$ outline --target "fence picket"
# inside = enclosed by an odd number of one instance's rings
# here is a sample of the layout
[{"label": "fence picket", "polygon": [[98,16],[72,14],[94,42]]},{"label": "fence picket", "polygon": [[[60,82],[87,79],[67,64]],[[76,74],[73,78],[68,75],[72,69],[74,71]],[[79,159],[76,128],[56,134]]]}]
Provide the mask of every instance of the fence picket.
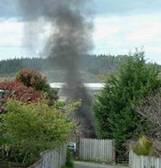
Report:
[{"label": "fence picket", "polygon": [[65,166],[66,158],[66,146],[64,146],[60,148],[52,151],[47,151],[49,152],[42,153],[41,158],[38,162],[28,168],[61,168],[64,164]]},{"label": "fence picket", "polygon": [[132,168],[161,168],[161,158],[152,157],[148,156],[149,157],[145,156],[140,156],[136,155],[133,151],[130,151],[129,156],[129,167]]}]

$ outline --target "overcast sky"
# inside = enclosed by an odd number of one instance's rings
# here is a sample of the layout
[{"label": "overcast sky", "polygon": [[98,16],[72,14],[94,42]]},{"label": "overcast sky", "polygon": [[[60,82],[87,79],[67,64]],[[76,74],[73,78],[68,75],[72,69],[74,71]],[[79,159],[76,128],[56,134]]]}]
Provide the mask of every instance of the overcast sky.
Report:
[{"label": "overcast sky", "polygon": [[[95,5],[92,5],[93,10],[95,11],[94,24],[95,27],[93,32],[94,48],[92,52],[98,54],[126,54],[130,51],[134,51],[135,48],[143,48],[146,53],[146,58],[150,61],[157,62],[161,64],[161,20],[161,0],[134,0],[136,1],[128,0],[95,0]],[[35,39],[35,44],[31,50],[27,52],[26,48],[27,48],[23,42],[23,27],[26,22],[18,21],[19,16],[19,12],[16,8],[16,0],[0,0],[0,59],[5,59],[17,57],[36,56],[41,51],[42,43],[49,34],[49,29],[50,25],[46,24],[45,26],[38,30],[39,39]],[[39,24],[36,27],[37,29],[41,27]]]}]

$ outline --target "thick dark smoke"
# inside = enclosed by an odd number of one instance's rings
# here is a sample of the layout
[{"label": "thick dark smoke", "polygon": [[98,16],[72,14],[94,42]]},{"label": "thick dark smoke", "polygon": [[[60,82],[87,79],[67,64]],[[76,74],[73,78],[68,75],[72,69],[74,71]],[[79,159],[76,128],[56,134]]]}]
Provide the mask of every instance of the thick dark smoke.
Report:
[{"label": "thick dark smoke", "polygon": [[[91,113],[90,112],[90,107],[91,101],[83,84],[79,69],[80,61],[81,63],[82,56],[87,55],[90,50],[92,46],[91,36],[92,30],[92,25],[91,18],[87,9],[87,0],[19,0],[19,5],[25,19],[31,22],[38,20],[42,18],[48,21],[52,24],[52,35],[50,36],[46,45],[44,53],[49,57],[53,58],[66,73],[65,81],[66,85],[65,92],[68,98],[72,100],[82,100],[82,106],[76,113],[76,115],[80,120],[82,126],[82,131],[85,136],[94,136],[95,132],[94,121]],[[27,25],[26,29],[30,28],[31,30],[31,25]]]}]

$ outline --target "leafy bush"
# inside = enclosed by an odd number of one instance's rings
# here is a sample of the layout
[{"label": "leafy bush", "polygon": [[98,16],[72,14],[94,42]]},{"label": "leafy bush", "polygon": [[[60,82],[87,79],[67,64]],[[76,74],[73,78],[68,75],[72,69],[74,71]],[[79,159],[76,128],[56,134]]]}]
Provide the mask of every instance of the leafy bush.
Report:
[{"label": "leafy bush", "polygon": [[67,153],[67,160],[65,166],[62,166],[62,168],[74,168],[74,164],[72,154],[72,153],[68,148]]},{"label": "leafy bush", "polygon": [[145,137],[145,136],[141,136],[143,137],[140,137],[136,145],[134,146],[133,151],[138,155],[142,155],[147,156],[152,155],[153,151],[153,145],[152,141]]},{"label": "leafy bush", "polygon": [[137,53],[135,56],[127,58],[127,62],[123,63],[117,76],[112,75],[111,78],[106,81],[106,85],[100,94],[97,95],[96,100],[94,105],[94,109],[96,117],[97,125],[97,133],[100,138],[108,138],[116,140],[116,149],[117,159],[124,159],[128,156],[124,155],[127,153],[124,145],[127,140],[140,135],[141,134],[146,134],[152,125],[138,114],[135,109],[138,103],[150,92],[155,90],[161,86],[161,81],[158,77],[159,72],[157,68],[153,65],[149,65],[145,63],[144,57],[142,53]]},{"label": "leafy bush", "polygon": [[1,134],[0,143],[0,159],[7,160],[15,162],[24,163],[28,165],[32,164],[35,161],[39,158],[39,154],[45,150],[52,149],[58,146],[63,144],[67,141],[73,127],[73,124],[71,123],[66,115],[53,106],[51,107],[42,102],[35,104],[29,104],[27,105],[23,103],[13,100],[7,101],[6,108],[8,113],[1,115],[0,130]]},{"label": "leafy bush", "polygon": [[37,71],[28,69],[23,69],[17,74],[16,79],[16,80],[24,84],[25,86],[34,88],[36,90],[45,90],[46,88],[47,86],[48,88],[47,79],[41,75],[42,74]]},{"label": "leafy bush", "polygon": [[34,103],[39,101],[42,97],[42,92],[40,91],[36,91],[32,88],[31,87],[27,87],[21,83],[17,81],[3,81],[5,82],[0,82],[0,88],[1,90],[5,90],[7,93],[5,97],[4,96],[4,100],[7,99],[11,98],[14,99],[27,103],[28,102],[32,102]]},{"label": "leafy bush", "polygon": [[46,98],[49,99],[49,104],[51,105],[53,104],[55,100],[57,100],[58,96],[57,98],[57,92],[53,89],[51,88],[47,82],[47,78],[43,76],[40,72],[33,70],[28,69],[24,69],[22,70],[17,74],[16,79],[18,81],[22,83],[26,86],[28,87],[32,87],[33,89],[38,91],[42,91],[46,93]]}]

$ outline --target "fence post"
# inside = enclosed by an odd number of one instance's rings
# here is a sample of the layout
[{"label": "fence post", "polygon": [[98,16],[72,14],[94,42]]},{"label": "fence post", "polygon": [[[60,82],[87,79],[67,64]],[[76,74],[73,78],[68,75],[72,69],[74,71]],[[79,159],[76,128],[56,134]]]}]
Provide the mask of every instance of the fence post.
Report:
[{"label": "fence post", "polygon": [[115,144],[115,140],[112,140],[112,153],[113,161],[117,160],[116,159]]}]

